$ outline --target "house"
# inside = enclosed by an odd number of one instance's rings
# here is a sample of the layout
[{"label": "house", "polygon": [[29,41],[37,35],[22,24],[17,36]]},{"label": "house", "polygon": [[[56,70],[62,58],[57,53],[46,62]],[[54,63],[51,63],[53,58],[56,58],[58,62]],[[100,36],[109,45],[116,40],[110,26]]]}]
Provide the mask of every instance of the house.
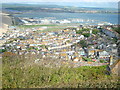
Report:
[{"label": "house", "polygon": [[102,29],[101,31],[107,35],[112,38],[117,38],[117,36],[116,32],[113,31],[108,29]]},{"label": "house", "polygon": [[94,57],[95,57],[95,55],[96,51],[94,50],[89,50],[88,52],[89,56]]},{"label": "house", "polygon": [[11,52],[5,52],[1,55],[4,57],[5,56],[16,56],[16,54]]},{"label": "house", "polygon": [[24,55],[25,54],[25,50],[21,50],[19,51],[18,52],[19,55]]},{"label": "house", "polygon": [[16,46],[16,48],[22,50],[26,50],[26,46],[22,44],[20,44]]},{"label": "house", "polygon": [[78,39],[84,39],[84,35],[80,35],[79,37],[78,35]]},{"label": "house", "polygon": [[78,56],[77,58],[76,56],[73,60],[74,62],[78,62],[79,60]]},{"label": "house", "polygon": [[85,56],[86,55],[84,50],[81,50],[77,53],[81,56]]},{"label": "house", "polygon": [[100,59],[109,60],[110,56],[110,54],[106,51],[101,51],[103,52],[99,52],[99,57]]}]

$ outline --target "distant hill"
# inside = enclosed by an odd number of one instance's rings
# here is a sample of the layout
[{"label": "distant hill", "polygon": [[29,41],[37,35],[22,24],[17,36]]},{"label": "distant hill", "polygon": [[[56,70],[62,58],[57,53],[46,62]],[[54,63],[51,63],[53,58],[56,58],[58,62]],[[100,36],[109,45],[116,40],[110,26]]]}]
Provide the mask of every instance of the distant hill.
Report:
[{"label": "distant hill", "polygon": [[2,15],[2,22],[3,24],[12,25],[12,18],[9,16],[4,14],[0,14]]},{"label": "distant hill", "polygon": [[9,26],[14,25],[22,24],[21,20],[19,18],[11,16],[11,15],[4,13],[2,15],[1,13],[2,19],[2,23],[1,21],[0,26],[1,28],[3,24],[5,24]]},{"label": "distant hill", "polygon": [[[20,3],[3,3],[2,7],[3,9],[4,10],[10,12],[21,13],[19,12],[24,12],[28,11],[26,12],[33,11],[43,11],[50,12],[48,11],[53,12],[74,12],[79,11],[77,12],[82,11],[97,11],[103,13],[109,12],[112,13],[110,12],[114,13],[118,12],[118,9],[114,7],[115,8],[110,7],[110,8],[103,7],[102,8],[101,4],[104,4],[104,6],[107,6],[107,2],[106,4],[104,3],[96,3],[98,4],[98,8],[97,6],[93,6],[94,3],[89,3],[91,5],[88,5],[88,3],[78,2],[79,3],[69,3],[71,2],[67,3],[66,2],[64,3],[58,3],[52,2],[54,3],[39,3],[33,4],[35,3],[31,4],[33,3],[24,3],[26,4]],[[60,10],[57,9],[57,10],[51,8],[59,8]],[[116,4],[114,5],[114,2],[112,6],[117,6],[116,5]],[[108,6],[112,4],[110,2],[110,4]],[[99,7],[100,5],[101,7]]]},{"label": "distant hill", "polygon": [[[35,5],[33,6],[40,5],[44,5],[48,6],[52,5],[57,6],[69,6],[82,7],[90,7],[103,8],[118,8],[118,2],[23,2],[19,3],[2,3],[5,4],[12,4],[10,5],[14,4],[16,7],[17,4],[21,4],[21,6],[25,5],[25,4],[29,5],[27,4],[31,5]],[[115,0],[113,0],[113,1],[114,1]]]}]

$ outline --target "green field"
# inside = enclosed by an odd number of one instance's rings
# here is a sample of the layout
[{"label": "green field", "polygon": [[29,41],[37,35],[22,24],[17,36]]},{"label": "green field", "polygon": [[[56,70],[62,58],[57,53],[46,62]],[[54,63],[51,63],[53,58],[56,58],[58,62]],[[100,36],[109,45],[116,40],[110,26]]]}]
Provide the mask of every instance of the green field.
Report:
[{"label": "green field", "polygon": [[30,28],[28,29],[35,28],[39,28],[45,26],[47,26],[47,29],[43,30],[39,30],[36,32],[44,32],[53,31],[57,31],[62,30],[68,26],[72,26],[77,25],[79,24],[51,24],[45,25],[47,24],[43,25],[45,24],[41,25],[18,25],[17,27],[23,30],[26,29]]},{"label": "green field", "polygon": [[50,24],[46,25],[47,24],[43,25],[45,24],[41,25],[17,25],[17,27],[22,28],[32,28],[37,27],[50,26],[58,26],[54,24]]},{"label": "green field", "polygon": [[25,60],[18,58],[15,59],[15,57],[3,57],[3,67],[2,82],[3,88],[115,88],[119,87],[116,85],[120,82],[118,82],[118,77],[114,75],[108,75],[104,74],[108,71],[106,71],[106,66],[94,67],[86,66],[75,68],[69,68],[64,66],[60,68],[50,68],[42,66],[37,65],[35,64],[31,66],[25,66],[24,64]]}]

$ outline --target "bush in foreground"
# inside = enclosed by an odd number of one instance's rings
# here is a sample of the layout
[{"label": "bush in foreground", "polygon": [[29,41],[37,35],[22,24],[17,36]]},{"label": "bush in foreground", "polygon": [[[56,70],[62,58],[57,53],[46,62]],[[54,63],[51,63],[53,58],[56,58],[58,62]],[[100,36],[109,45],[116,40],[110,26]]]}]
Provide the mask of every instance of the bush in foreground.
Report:
[{"label": "bush in foreground", "polygon": [[11,60],[13,58],[9,57],[3,57],[3,76],[2,78],[3,88],[64,88],[62,87],[67,88],[117,88],[118,81],[117,83],[118,78],[117,76],[111,75],[105,75],[106,70],[106,66],[95,67],[85,66],[77,68],[70,68],[66,67],[56,68],[51,68],[43,67],[38,65],[28,66],[24,66],[24,60],[17,59]]}]

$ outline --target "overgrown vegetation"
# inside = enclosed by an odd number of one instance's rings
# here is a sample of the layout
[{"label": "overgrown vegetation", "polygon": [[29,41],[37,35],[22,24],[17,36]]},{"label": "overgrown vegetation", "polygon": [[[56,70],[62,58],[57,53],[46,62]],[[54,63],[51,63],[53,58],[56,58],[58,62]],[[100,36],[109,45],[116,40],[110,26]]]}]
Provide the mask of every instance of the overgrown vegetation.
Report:
[{"label": "overgrown vegetation", "polygon": [[4,55],[3,60],[3,67],[2,82],[3,88],[52,88],[73,88],[117,88],[118,81],[117,83],[118,78],[117,76],[109,75],[104,74],[108,71],[106,71],[106,66],[95,67],[85,66],[77,68],[69,68],[64,66],[60,68],[49,68],[42,66],[37,65],[35,64],[31,66],[25,66],[24,63],[26,61],[20,58],[14,57],[16,56],[10,57],[12,56],[6,57]]},{"label": "overgrown vegetation", "polygon": [[115,31],[119,34],[120,34],[120,26],[117,27],[112,29]]}]

